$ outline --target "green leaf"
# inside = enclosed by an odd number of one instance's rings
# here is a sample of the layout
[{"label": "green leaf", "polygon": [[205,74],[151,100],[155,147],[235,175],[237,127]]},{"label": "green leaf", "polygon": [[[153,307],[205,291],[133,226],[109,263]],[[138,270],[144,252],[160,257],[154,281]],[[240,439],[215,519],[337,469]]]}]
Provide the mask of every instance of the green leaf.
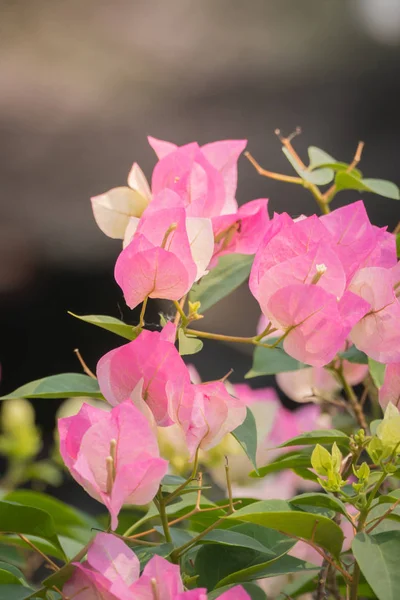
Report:
[{"label": "green leaf", "polygon": [[311,451],[307,448],[306,450],[302,450],[290,452],[281,455],[263,467],[259,467],[257,471],[253,471],[250,473],[250,477],[264,477],[269,474],[279,472],[286,469],[306,468],[311,468]]},{"label": "green leaf", "polygon": [[255,469],[255,472],[258,473],[256,464],[257,442],[257,431],[255,419],[253,414],[249,408],[247,408],[246,417],[244,422],[232,432],[232,434],[242,447]]},{"label": "green leaf", "polygon": [[7,571],[14,575],[15,578],[20,581],[24,581],[24,577],[22,573],[18,568],[11,564],[1,561],[0,562],[0,569],[3,571]]},{"label": "green leaf", "polygon": [[[241,523],[228,531],[241,534],[258,542],[263,548],[262,553],[250,548],[232,547],[226,547],[215,544],[204,545],[197,553],[196,560],[196,573],[200,575],[200,580],[196,585],[204,585],[210,589],[217,585],[225,585],[224,578],[240,571],[244,577],[238,581],[258,579],[258,573],[262,572],[272,561],[276,560],[288,552],[297,542],[272,529],[251,523]],[[251,573],[243,573],[243,569],[254,567]],[[266,555],[265,549],[274,555],[272,559]],[[226,584],[232,583],[226,580]]]},{"label": "green leaf", "polygon": [[316,571],[320,570],[320,567],[304,561],[295,557],[285,555],[256,566],[252,566],[227,576],[219,582],[218,581],[217,587],[228,584],[228,582],[238,584],[245,578],[250,579],[261,579],[283,575],[296,574],[309,570]]},{"label": "green leaf", "polygon": [[323,166],[330,163],[337,163],[336,159],[321,149],[311,145],[308,149],[309,163],[309,168],[312,169]]},{"label": "green leaf", "polygon": [[220,258],[216,267],[214,268],[196,284],[192,288],[189,295],[189,301],[194,302],[200,301],[201,305],[200,311],[202,314],[209,308],[220,300],[228,295],[240,285],[248,278],[254,258],[252,255],[230,254]]},{"label": "green leaf", "polygon": [[140,331],[133,326],[129,325],[118,319],[110,316],[102,315],[90,315],[80,316],[68,311],[68,314],[84,322],[97,326],[120,336],[131,341],[137,337]]},{"label": "green leaf", "polygon": [[393,183],[385,180],[375,179],[360,179],[353,174],[347,173],[344,171],[339,171],[336,175],[335,182],[337,190],[338,191],[346,189],[354,189],[360,191],[370,192],[385,197],[393,199],[400,199],[399,188]]},{"label": "green leaf", "polygon": [[372,358],[368,358],[369,372],[374,383],[379,390],[383,385],[385,372],[386,368],[386,365],[376,361]]},{"label": "green leaf", "polygon": [[349,436],[339,430],[331,429],[329,430],[317,430],[305,433],[290,439],[279,446],[281,448],[300,445],[329,444],[333,444],[335,442],[340,446],[348,447],[350,442]]},{"label": "green leaf", "polygon": [[170,553],[174,550],[174,545],[170,543],[165,543],[155,547],[143,547],[133,546],[134,551],[140,562],[141,568],[142,570],[144,567],[154,555],[162,556],[164,558],[168,557]]},{"label": "green leaf", "polygon": [[204,536],[199,542],[200,544],[207,543],[216,543],[223,545],[232,546],[251,549],[271,557],[275,557],[275,553],[264,546],[255,539],[242,533],[229,529],[224,530],[222,529],[215,529]]},{"label": "green leaf", "polygon": [[38,508],[1,500],[0,503],[0,531],[3,533],[18,533],[34,535],[47,541],[64,556],[64,552],[57,535],[53,518],[50,514]]},{"label": "green leaf", "polygon": [[[265,593],[258,585],[251,583],[247,583],[239,582],[246,591],[251,599],[252,600],[267,600],[267,597]],[[231,584],[217,589],[207,594],[207,600],[214,600],[220,597],[224,593],[229,590],[238,584]]]},{"label": "green leaf", "polygon": [[198,338],[194,336],[190,336],[185,334],[182,329],[179,329],[178,337],[179,341],[179,351],[180,355],[190,355],[195,354],[201,351],[203,347],[203,342]]},{"label": "green leaf", "polygon": [[[246,379],[253,378],[258,376],[275,374],[290,371],[294,371],[308,367],[309,366],[291,357],[279,345],[274,348],[265,348],[261,346],[256,347],[253,356],[253,364],[251,369],[245,376]],[[272,344],[279,338],[272,338],[267,341]]]},{"label": "green leaf", "polygon": [[0,569],[0,600],[24,600],[30,597],[31,594],[33,594],[33,590],[29,588],[22,584],[20,580],[12,573],[7,570]]},{"label": "green leaf", "polygon": [[290,500],[290,504],[293,506],[307,511],[307,507],[317,507],[326,508],[343,515],[351,522],[352,522],[347,512],[345,504],[340,500],[327,494],[321,493],[305,493],[294,497]]},{"label": "green leaf", "polygon": [[[89,529],[101,527],[95,519],[88,515],[86,515],[62,502],[46,494],[29,490],[17,490],[5,495],[4,500],[43,510],[51,515],[58,533],[65,536],[82,541],[82,535],[84,532],[83,541],[87,537],[92,535]],[[88,529],[89,531],[81,531]]]},{"label": "green leaf", "polygon": [[83,374],[71,373],[65,373],[44,378],[31,382],[17,389],[13,392],[0,398],[0,400],[20,398],[43,398],[47,399],[64,398],[78,396],[87,396],[102,399],[104,399],[100,391],[97,380]]},{"label": "green leaf", "polygon": [[323,185],[327,184],[333,180],[334,176],[334,171],[330,169],[323,168],[314,170],[303,169],[299,166],[290,153],[284,146],[282,150],[285,155],[287,159],[291,164],[294,169],[303,180],[307,181],[316,185]]},{"label": "green leaf", "polygon": [[329,471],[333,469],[333,460],[331,455],[328,450],[319,444],[317,444],[314,449],[311,456],[311,463],[313,468],[319,475],[326,476]]},{"label": "green leaf", "polygon": [[369,535],[365,533],[360,533],[355,536],[352,545],[352,550],[355,557],[366,580],[376,595],[379,600],[398,600],[400,585],[400,570],[398,564],[398,559],[400,552],[400,531],[389,531],[373,535]]},{"label": "green leaf", "polygon": [[275,529],[288,535],[293,535],[308,540],[313,540],[317,545],[324,548],[335,556],[339,556],[342,546],[344,537],[341,529],[331,520],[325,516],[294,510],[290,504],[284,501],[276,500],[268,500],[254,503],[237,511],[231,515],[226,519],[251,522]]},{"label": "green leaf", "polygon": [[368,364],[368,359],[367,355],[363,352],[359,350],[353,345],[347,350],[343,352],[338,353],[339,357],[344,359],[351,363],[356,364]]}]

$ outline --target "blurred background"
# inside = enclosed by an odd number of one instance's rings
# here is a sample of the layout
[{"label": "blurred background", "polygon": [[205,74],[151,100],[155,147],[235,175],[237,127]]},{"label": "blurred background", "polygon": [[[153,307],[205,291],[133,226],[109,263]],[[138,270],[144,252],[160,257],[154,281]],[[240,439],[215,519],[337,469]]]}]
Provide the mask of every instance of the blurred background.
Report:
[{"label": "blurred background", "polygon": [[[241,0],[154,0],[150,2],[131,0],[1,0],[0,7],[0,332],[1,394],[5,394],[28,381],[59,372],[81,371],[72,349],[78,347],[92,370],[100,356],[121,342],[116,336],[72,319],[67,310],[80,314],[109,314],[134,324],[139,317],[127,309],[113,277],[113,265],[122,245],[102,235],[91,214],[90,197],[124,183],[132,163],[137,160],[149,178],[156,159],[145,138],[150,135],[182,144],[194,140],[203,143],[225,138],[248,138],[248,148],[267,169],[293,174],[273,132],[278,126],[286,135],[300,125],[304,133],[294,142],[302,156],[309,145],[321,147],[338,159],[350,162],[359,140],[366,142],[361,168],[367,176],[392,180],[399,184],[400,6],[399,0],[255,0],[246,3]],[[288,211],[294,215],[316,211],[312,200],[303,189],[260,178],[243,156],[239,163],[238,202],[268,196],[271,211]],[[253,335],[259,315],[258,307],[244,288],[209,312],[203,326],[211,331]],[[240,381],[252,361],[242,348],[220,347],[214,342],[195,361],[203,378],[219,378],[233,366],[232,381]],[[399,219],[399,205],[395,201],[365,194],[364,198],[372,220],[378,225],[394,227]],[[39,424],[51,437],[57,400],[35,402]],[[359,198],[359,193],[346,192],[334,205]],[[158,307],[153,305],[151,319],[158,323]],[[268,385],[268,379],[255,383]]]}]

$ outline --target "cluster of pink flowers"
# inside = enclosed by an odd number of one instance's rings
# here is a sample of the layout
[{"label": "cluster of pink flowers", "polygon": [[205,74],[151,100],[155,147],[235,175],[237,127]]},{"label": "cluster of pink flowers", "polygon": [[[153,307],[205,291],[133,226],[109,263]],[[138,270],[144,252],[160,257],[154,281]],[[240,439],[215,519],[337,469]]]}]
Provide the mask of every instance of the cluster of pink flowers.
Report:
[{"label": "cluster of pink flowers", "polygon": [[[249,285],[260,306],[269,332],[281,337],[286,353],[312,367],[306,370],[307,386],[335,389],[336,383],[324,367],[336,359],[338,353],[352,344],[375,360],[389,365],[380,394],[381,405],[400,402],[400,308],[399,295],[400,267],[397,261],[395,236],[371,224],[361,201],[323,216],[292,218],[285,213],[268,216],[266,199],[255,200],[239,207],[236,201],[237,161],[247,142],[243,140],[227,140],[200,146],[194,142],[181,147],[149,137],[158,158],[150,186],[138,165],[134,164],[128,178],[128,184],[91,199],[95,218],[105,235],[123,240],[123,248],[115,264],[115,276],[128,306],[134,308],[149,298],[178,301],[215,265],[219,256],[235,253],[255,255]],[[118,514],[124,504],[147,505],[155,496],[169,465],[159,454],[157,427],[178,426],[192,461],[199,449],[210,450],[244,421],[248,404],[257,413],[257,403],[247,387],[237,386],[231,394],[223,381],[194,383],[176,347],[177,327],[169,321],[160,332],[142,330],[136,339],[107,353],[98,363],[97,376],[101,392],[112,408],[108,411],[84,405],[77,415],[59,420],[61,454],[72,475],[90,495],[104,504],[110,512],[112,530],[118,526]],[[206,590],[184,591],[178,567],[155,555],[140,575],[138,558],[122,541],[108,534],[99,534],[91,547],[86,562],[78,565],[66,589],[66,594],[89,599],[92,588],[108,599],[206,600]],[[296,414],[290,413],[275,400],[270,404],[277,416],[267,439],[276,445],[314,426],[320,414],[317,406],[304,407]],[[344,364],[354,383],[365,377],[366,367]],[[223,594],[220,599],[244,600],[249,597],[241,587]],[[287,390],[293,388],[293,381],[286,380]],[[284,375],[279,385],[285,387]],[[293,490],[293,479],[287,484]]]},{"label": "cluster of pink flowers", "polygon": [[348,339],[375,360],[386,363],[400,361],[400,333],[396,325],[400,317],[400,304],[395,289],[399,276],[395,236],[371,224],[361,200],[360,201],[323,216],[301,217],[294,220],[286,214],[275,214],[269,224],[255,257],[250,278],[250,288],[260,305],[262,312],[275,328],[286,334],[283,344],[288,354],[312,366],[321,367],[332,361]]},{"label": "cluster of pink flowers", "polygon": [[[207,600],[207,590],[203,588],[190,590],[185,592],[180,573],[180,568],[161,557],[156,555],[149,561],[140,576],[140,563],[134,552],[121,540],[111,534],[98,533],[88,551],[87,560],[83,563],[75,563],[76,569],[72,577],[64,587],[64,592],[68,597],[80,600],[91,600],[95,598],[103,598],[109,600],[152,600],[156,598],[163,600]],[[222,600],[250,600],[249,596],[241,586],[236,586],[218,597]]]}]

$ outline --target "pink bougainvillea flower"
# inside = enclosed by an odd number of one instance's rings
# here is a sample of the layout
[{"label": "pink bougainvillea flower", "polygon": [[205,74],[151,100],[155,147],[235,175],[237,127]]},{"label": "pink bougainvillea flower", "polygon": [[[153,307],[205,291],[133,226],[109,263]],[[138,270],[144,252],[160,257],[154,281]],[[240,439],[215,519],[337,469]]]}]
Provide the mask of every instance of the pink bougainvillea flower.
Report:
[{"label": "pink bougainvillea flower", "polygon": [[97,375],[100,388],[107,401],[114,406],[123,401],[132,394],[139,382],[143,380],[142,396],[153,414],[158,425],[168,425],[172,423],[168,415],[168,397],[166,391],[167,381],[172,390],[179,395],[190,381],[189,373],[185,364],[174,344],[176,330],[172,323],[168,323],[161,332],[152,332],[144,329],[135,340],[109,352],[100,359],[97,366]]},{"label": "pink bougainvillea flower", "polygon": [[386,228],[381,229],[372,225],[370,222],[362,200],[335,210],[319,219],[329,231],[337,245],[336,250],[344,267],[348,281],[350,281],[358,269],[367,266],[380,266],[388,268],[393,267],[396,263],[396,245],[395,236],[387,232]]},{"label": "pink bougainvillea flower", "polygon": [[400,362],[398,363],[394,363],[388,364],[385,371],[384,382],[379,391],[379,402],[383,410],[385,409],[390,402],[399,409],[400,401]]},{"label": "pink bougainvillea flower", "polygon": [[194,142],[181,147],[149,137],[149,142],[160,159],[153,172],[152,185],[154,193],[166,188],[176,191],[183,199],[189,216],[206,217],[212,217],[236,211],[237,207],[235,196],[237,181],[237,161],[247,142],[243,140],[227,140],[208,144],[200,148],[198,144]]},{"label": "pink bougainvillea flower", "polygon": [[59,420],[60,450],[63,460],[73,476],[93,498],[105,504],[109,511],[112,519],[112,528],[116,529],[118,522],[118,514],[123,504],[143,505],[151,501],[157,492],[161,480],[168,468],[168,462],[159,457],[159,450],[156,437],[147,419],[129,399],[114,408],[109,412],[84,404],[77,415]]},{"label": "pink bougainvillea flower", "polygon": [[346,279],[343,267],[330,239],[329,233],[316,215],[294,221],[285,213],[275,216],[267,229],[265,236],[258,250],[253,264],[249,283],[251,292],[259,302],[263,313],[267,315],[266,308],[269,300],[274,293],[285,286],[296,284],[313,284],[324,289],[334,296],[340,298],[345,291]]},{"label": "pink bougainvillea flower", "polygon": [[214,257],[230,253],[255,254],[263,238],[268,225],[269,219],[267,208],[268,204],[268,199],[262,199],[249,202],[240,207],[236,213],[223,215],[212,219],[215,243]]},{"label": "pink bougainvillea flower", "polygon": [[185,210],[178,195],[169,190],[164,190],[153,201],[137,223],[137,227],[130,242],[121,253],[117,260],[115,268],[115,278],[122,290],[128,306],[133,309],[147,297],[177,300],[187,293],[195,281],[203,276],[212,255],[214,246],[211,222],[205,219],[190,221],[188,226]]},{"label": "pink bougainvillea flower", "polygon": [[[172,564],[164,558],[156,555],[151,558],[140,576],[140,564],[136,555],[123,541],[111,534],[98,533],[89,548],[86,561],[82,563],[74,563],[75,570],[72,576],[65,584],[63,590],[68,597],[78,600],[152,600],[156,597],[162,600],[207,600],[207,590],[203,588],[195,589],[185,592],[181,577],[179,566]],[[237,586],[220,596],[225,600],[251,600],[241,586]]]},{"label": "pink bougainvillea flower", "polygon": [[393,272],[397,271],[398,266],[392,270],[379,267],[367,267],[357,272],[351,283],[349,289],[369,303],[370,307],[364,317],[351,331],[350,338],[358,348],[374,359],[383,363],[400,362],[400,330],[398,325],[400,321],[400,304],[394,288],[394,279]]},{"label": "pink bougainvillea flower", "polygon": [[126,229],[132,217],[140,217],[148,205],[151,200],[151,192],[145,176],[139,166],[135,163],[130,172],[128,178],[128,187],[120,187],[114,188],[103,194],[96,196],[91,199],[93,212],[96,222],[99,227],[107,236],[117,239],[124,239]]},{"label": "pink bougainvillea flower", "polygon": [[329,363],[344,344],[352,327],[367,313],[370,304],[352,292],[346,292],[340,301],[322,288],[315,285],[307,285],[295,284],[279,288],[268,301],[265,312],[269,317],[276,328],[287,333],[282,345],[286,352],[298,360],[315,367],[321,367]]},{"label": "pink bougainvillea flower", "polygon": [[64,586],[63,590],[66,596],[79,600],[92,600],[96,598],[107,600],[124,600],[131,597],[129,587],[140,577],[140,562],[134,553],[123,541],[111,534],[103,533],[98,533],[89,548],[86,561],[82,563],[73,563],[76,568],[72,576]]},{"label": "pink bougainvillea flower", "polygon": [[172,420],[180,425],[185,436],[190,458],[192,460],[198,448],[207,450],[218,444],[226,434],[231,432],[243,422],[246,416],[246,406],[243,401],[230,395],[222,382],[217,381],[201,384],[187,384],[179,390],[168,382],[167,387],[170,400],[170,412]]}]

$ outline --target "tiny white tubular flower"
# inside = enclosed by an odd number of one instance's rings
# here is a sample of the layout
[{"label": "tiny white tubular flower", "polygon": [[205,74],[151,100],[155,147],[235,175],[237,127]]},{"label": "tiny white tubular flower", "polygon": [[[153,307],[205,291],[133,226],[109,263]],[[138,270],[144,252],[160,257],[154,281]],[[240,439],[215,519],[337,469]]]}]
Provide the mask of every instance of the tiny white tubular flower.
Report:
[{"label": "tiny white tubular flower", "polygon": [[144,174],[138,165],[135,162],[128,176],[128,186],[113,188],[107,192],[91,198],[93,212],[97,224],[102,231],[109,237],[116,239],[124,239],[126,230],[132,217],[139,218],[146,208],[151,200],[151,192],[148,183]]}]

